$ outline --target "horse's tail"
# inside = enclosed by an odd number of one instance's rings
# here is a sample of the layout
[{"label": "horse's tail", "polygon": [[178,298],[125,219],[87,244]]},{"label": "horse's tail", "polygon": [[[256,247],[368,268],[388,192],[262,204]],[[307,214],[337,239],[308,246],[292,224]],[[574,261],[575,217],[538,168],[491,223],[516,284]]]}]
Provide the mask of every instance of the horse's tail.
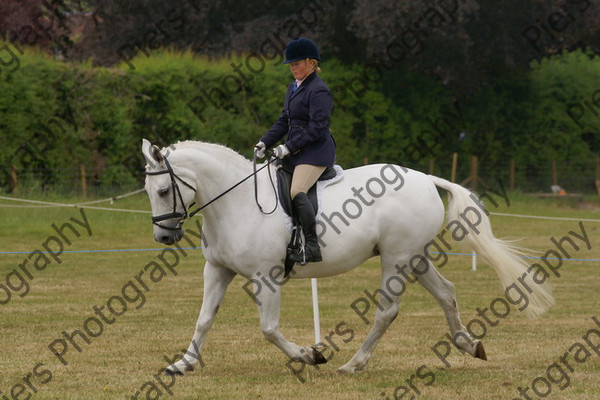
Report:
[{"label": "horse's tail", "polygon": [[[555,301],[549,287],[546,283],[538,284],[533,279],[533,275],[538,271],[529,267],[520,256],[526,253],[505,241],[495,238],[492,232],[490,221],[477,197],[467,189],[441,178],[428,175],[435,185],[449,192],[450,196],[447,213],[448,221],[457,221],[467,229],[468,233],[465,238],[472,248],[497,274],[505,290],[505,296],[514,302],[519,302],[520,308],[525,307],[524,312],[529,317],[537,318],[549,309]],[[515,300],[515,291],[521,293],[521,297],[527,296],[527,299]],[[528,299],[528,303],[520,304]]]}]

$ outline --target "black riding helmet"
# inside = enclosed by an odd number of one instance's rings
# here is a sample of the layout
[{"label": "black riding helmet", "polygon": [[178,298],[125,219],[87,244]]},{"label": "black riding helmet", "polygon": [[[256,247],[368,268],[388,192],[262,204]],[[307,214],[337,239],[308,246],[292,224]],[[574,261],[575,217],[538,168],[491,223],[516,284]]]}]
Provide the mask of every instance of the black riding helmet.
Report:
[{"label": "black riding helmet", "polygon": [[296,38],[288,43],[285,50],[285,61],[282,63],[285,64],[304,59],[308,58],[315,59],[320,62],[321,61],[317,46],[314,42],[308,39],[304,38]]}]

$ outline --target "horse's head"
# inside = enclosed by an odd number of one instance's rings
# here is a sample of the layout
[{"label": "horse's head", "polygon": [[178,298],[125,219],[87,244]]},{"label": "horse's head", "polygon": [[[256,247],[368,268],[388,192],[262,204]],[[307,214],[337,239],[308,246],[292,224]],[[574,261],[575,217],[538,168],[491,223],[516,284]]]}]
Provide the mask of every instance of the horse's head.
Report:
[{"label": "horse's head", "polygon": [[188,216],[188,206],[194,201],[196,189],[195,182],[191,180],[191,174],[188,169],[182,169],[172,165],[167,158],[168,154],[164,155],[157,146],[153,145],[147,140],[143,138],[142,151],[147,162],[145,188],[151,202],[152,214],[152,221],[154,225],[154,237],[156,241],[169,245],[173,244],[181,239],[184,233],[182,227],[183,223]]}]

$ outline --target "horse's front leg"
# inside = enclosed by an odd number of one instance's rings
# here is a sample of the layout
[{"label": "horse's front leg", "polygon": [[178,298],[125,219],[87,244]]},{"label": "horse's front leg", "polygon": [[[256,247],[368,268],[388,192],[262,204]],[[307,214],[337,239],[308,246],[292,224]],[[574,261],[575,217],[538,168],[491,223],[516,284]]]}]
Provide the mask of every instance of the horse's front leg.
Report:
[{"label": "horse's front leg", "polygon": [[175,374],[182,375],[186,371],[193,370],[200,359],[200,352],[207,333],[211,327],[219,307],[223,299],[228,286],[236,274],[228,269],[217,267],[207,261],[204,268],[204,288],[203,299],[201,308],[193,337],[189,346],[182,359],[168,367],[165,372],[168,374]]},{"label": "horse's front leg", "polygon": [[260,288],[255,284],[254,291],[259,293],[255,297],[255,301],[258,307],[259,312],[261,329],[266,339],[281,349],[291,360],[301,362],[312,365],[325,363],[327,360],[319,351],[312,347],[302,347],[286,340],[279,330],[280,307],[281,293],[281,286],[277,285],[270,285],[270,288]]}]

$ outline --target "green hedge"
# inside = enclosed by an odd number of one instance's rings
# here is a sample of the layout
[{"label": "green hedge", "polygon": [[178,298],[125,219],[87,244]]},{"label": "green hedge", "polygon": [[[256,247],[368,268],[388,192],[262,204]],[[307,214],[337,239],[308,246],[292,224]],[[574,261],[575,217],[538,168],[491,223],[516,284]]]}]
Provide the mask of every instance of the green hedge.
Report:
[{"label": "green hedge", "polygon": [[[286,86],[291,79],[288,68],[252,55],[213,60],[187,53],[162,50],[131,60],[134,70],[125,64],[112,69],[94,67],[89,64],[71,64],[55,60],[27,48],[20,59],[20,67],[12,73],[0,68],[0,184],[4,191],[10,188],[10,165],[17,167],[20,185],[77,191],[80,164],[86,167],[89,184],[99,190],[139,186],[143,178],[140,145],[142,137],[163,146],[179,140],[192,139],[222,143],[250,157],[253,145],[280,114]],[[527,76],[501,77],[487,87],[466,97],[458,98],[434,79],[415,75],[397,77],[393,85],[382,85],[391,80],[359,65],[348,66],[334,60],[322,63],[322,77],[336,98],[331,126],[338,145],[338,162],[347,168],[369,162],[394,162],[427,171],[430,158],[436,161],[436,173],[448,177],[451,152],[460,152],[459,178],[468,174],[468,156],[475,153],[480,159],[480,173],[486,179],[507,179],[509,159],[516,159],[518,183],[526,189],[548,190],[551,160],[570,164],[561,172],[568,190],[591,190],[594,159],[600,155],[600,120],[583,100],[593,105],[593,94],[600,85],[600,60],[581,52],[573,52],[534,65]]]}]

